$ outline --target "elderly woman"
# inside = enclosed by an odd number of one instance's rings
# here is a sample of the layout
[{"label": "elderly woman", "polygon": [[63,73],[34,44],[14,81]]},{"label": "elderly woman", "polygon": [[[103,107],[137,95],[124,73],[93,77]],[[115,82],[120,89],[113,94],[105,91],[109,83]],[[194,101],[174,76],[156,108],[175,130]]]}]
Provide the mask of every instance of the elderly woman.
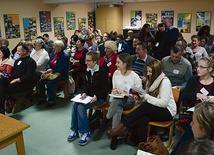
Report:
[{"label": "elderly woman", "polygon": [[14,60],[10,58],[10,52],[8,48],[6,47],[0,47],[0,77],[3,76],[7,76],[11,74],[13,68],[14,62]]},{"label": "elderly woman", "polygon": [[46,71],[46,73],[60,73],[60,76],[55,79],[51,80],[42,80],[42,78],[39,82],[40,98],[38,105],[41,105],[45,103],[46,101],[46,96],[45,89],[46,91],[45,85],[47,85],[48,102],[46,106],[46,108],[49,108],[55,105],[56,104],[56,100],[54,91],[54,87],[56,83],[66,80],[68,77],[68,73],[69,59],[67,54],[63,52],[64,48],[64,43],[60,40],[58,40],[54,42],[54,49],[55,51],[51,57],[47,64]]},{"label": "elderly woman", "polygon": [[100,61],[100,66],[101,66],[108,72],[108,76],[111,82],[111,89],[112,87],[112,77],[115,71],[116,69],[117,71],[117,68],[115,64],[116,64],[117,56],[117,54],[115,52],[117,49],[116,43],[113,41],[106,41],[105,44],[105,49],[106,55],[101,58]]}]

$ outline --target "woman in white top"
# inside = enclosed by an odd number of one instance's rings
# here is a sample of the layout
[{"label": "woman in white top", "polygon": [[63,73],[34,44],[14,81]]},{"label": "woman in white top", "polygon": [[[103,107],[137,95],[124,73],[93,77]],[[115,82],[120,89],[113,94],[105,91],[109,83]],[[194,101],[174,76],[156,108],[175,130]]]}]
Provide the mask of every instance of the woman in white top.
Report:
[{"label": "woman in white top", "polygon": [[135,110],[131,113],[129,117],[122,122],[119,126],[108,131],[109,136],[113,136],[117,135],[125,129],[125,127],[131,127],[129,126],[133,124],[133,122],[137,122],[137,135],[136,135],[140,143],[141,142],[145,142],[147,139],[147,126],[150,121],[169,121],[173,119],[173,117],[176,113],[176,104],[173,97],[171,85],[170,80],[164,75],[163,70],[161,63],[157,60],[153,60],[147,64],[147,78],[148,80],[146,88],[146,93],[140,94],[140,99],[137,95],[133,98],[142,100],[142,104]]},{"label": "woman in white top", "polygon": [[191,51],[190,51],[194,56],[197,62],[199,61],[201,57],[205,56],[209,56],[208,55],[205,48],[204,47],[200,47],[199,44],[200,43],[199,40],[200,42],[199,36],[195,35],[194,35],[191,37],[192,43]]},{"label": "woman in white top", "polygon": [[[136,87],[140,89],[142,89],[142,84],[141,80],[137,74],[130,68],[132,68],[132,64],[131,57],[129,54],[125,53],[121,53],[117,58],[116,62],[117,70],[114,72],[112,81],[113,85],[112,94],[120,94],[125,95],[124,98],[120,98],[114,97],[113,98],[107,113],[106,118],[100,128],[101,131],[105,131],[107,125],[109,120],[112,118],[112,126],[113,128],[119,125],[121,121],[121,117],[122,115],[123,109],[132,109],[135,104],[136,103],[134,99],[130,97],[128,97],[128,89],[131,88]],[[112,138],[112,139],[110,147],[112,150],[115,150],[117,146],[117,138],[116,136]]]}]

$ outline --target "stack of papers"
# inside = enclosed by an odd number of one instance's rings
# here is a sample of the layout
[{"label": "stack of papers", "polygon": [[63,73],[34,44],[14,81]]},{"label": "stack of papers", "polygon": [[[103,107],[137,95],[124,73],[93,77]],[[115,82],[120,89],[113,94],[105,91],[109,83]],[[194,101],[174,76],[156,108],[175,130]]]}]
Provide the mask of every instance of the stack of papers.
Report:
[{"label": "stack of papers", "polygon": [[109,94],[110,97],[119,98],[124,98],[125,95],[119,94]]},{"label": "stack of papers", "polygon": [[87,96],[85,99],[81,99],[81,94],[78,94],[78,95],[71,99],[71,101],[78,102],[79,103],[88,104],[92,99],[92,97],[91,96]]}]

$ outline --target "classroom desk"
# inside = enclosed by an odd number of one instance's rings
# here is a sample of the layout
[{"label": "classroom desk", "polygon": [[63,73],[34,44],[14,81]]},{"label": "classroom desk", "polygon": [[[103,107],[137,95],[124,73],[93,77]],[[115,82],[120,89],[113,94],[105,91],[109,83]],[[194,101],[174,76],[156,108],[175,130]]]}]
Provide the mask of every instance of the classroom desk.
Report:
[{"label": "classroom desk", "polygon": [[30,125],[22,122],[18,120],[12,118],[4,115],[2,114],[0,114],[0,150],[14,143],[16,143],[17,154],[20,155],[25,155],[25,149],[24,144],[23,135],[22,131],[30,127]]}]

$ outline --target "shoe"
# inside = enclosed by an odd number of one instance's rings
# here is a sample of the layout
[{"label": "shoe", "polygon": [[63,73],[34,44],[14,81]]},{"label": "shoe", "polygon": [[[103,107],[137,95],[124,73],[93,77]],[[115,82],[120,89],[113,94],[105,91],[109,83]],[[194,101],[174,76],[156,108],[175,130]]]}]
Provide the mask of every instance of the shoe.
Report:
[{"label": "shoe", "polygon": [[71,131],[71,132],[68,137],[68,139],[67,137],[68,141],[73,141],[77,136],[77,132],[72,130]]},{"label": "shoe", "polygon": [[49,103],[49,101],[45,107],[48,108],[50,108],[56,105],[55,101],[54,103]]},{"label": "shoe", "polygon": [[115,150],[116,149],[118,144],[117,137],[116,135],[114,138],[113,136],[110,144],[110,148],[113,150]]},{"label": "shoe", "polygon": [[108,135],[111,135],[109,136],[113,137],[118,135],[126,128],[122,123],[116,127],[112,129],[107,131]]},{"label": "shoe", "polygon": [[42,105],[47,101],[45,100],[38,100],[40,101],[36,104],[38,105]]},{"label": "shoe", "polygon": [[87,144],[90,140],[91,136],[90,131],[89,133],[85,133],[81,135],[81,137],[79,141],[79,145],[83,146]]}]

